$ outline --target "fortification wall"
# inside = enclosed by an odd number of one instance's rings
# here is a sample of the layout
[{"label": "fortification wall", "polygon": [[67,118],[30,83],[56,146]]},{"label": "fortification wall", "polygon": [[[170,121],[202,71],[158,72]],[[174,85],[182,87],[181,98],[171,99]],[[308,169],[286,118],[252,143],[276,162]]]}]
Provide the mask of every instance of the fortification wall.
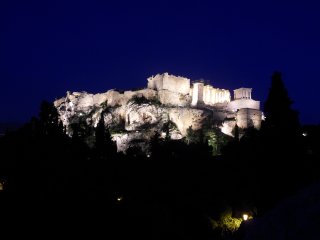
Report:
[{"label": "fortification wall", "polygon": [[166,72],[163,77],[163,89],[171,91],[176,93],[180,93],[185,95],[189,94],[190,88],[190,79],[182,77],[177,77],[172,75],[168,75]]},{"label": "fortification wall", "polygon": [[262,117],[262,113],[260,110],[245,108],[243,108],[238,111],[236,115],[236,121],[237,125],[241,128],[244,128],[253,127],[260,130]]},{"label": "fortification wall", "polygon": [[158,74],[155,76],[150,77],[146,80],[148,80],[148,88],[151,89],[158,90],[162,90],[163,88],[163,74]]},{"label": "fortification wall", "polygon": [[188,95],[184,95],[180,93],[176,93],[168,90],[161,90],[159,91],[158,92],[158,98],[161,103],[165,105],[170,105],[184,107],[189,106],[191,101],[191,97]]},{"label": "fortification wall", "polygon": [[228,105],[228,109],[231,111],[235,111],[239,109],[245,108],[256,109],[256,110],[260,110],[260,101],[256,101],[251,99],[238,99],[231,101]]},{"label": "fortification wall", "polygon": [[190,79],[182,77],[171,75],[167,74],[169,73],[166,73],[162,74],[157,74],[156,76],[148,78],[148,88],[160,91],[161,90],[167,90],[176,93],[180,93],[185,95],[189,94],[190,90]]}]

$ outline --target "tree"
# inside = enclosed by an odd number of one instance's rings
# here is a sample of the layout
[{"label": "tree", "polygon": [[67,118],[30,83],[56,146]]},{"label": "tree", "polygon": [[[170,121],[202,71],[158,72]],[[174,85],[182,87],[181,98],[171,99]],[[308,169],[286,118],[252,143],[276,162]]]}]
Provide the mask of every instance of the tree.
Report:
[{"label": "tree", "polygon": [[193,143],[202,143],[206,141],[204,140],[206,140],[202,129],[195,130],[191,128],[193,127],[191,126],[190,125],[188,129],[187,127],[186,141],[188,144]]},{"label": "tree", "polygon": [[242,218],[237,218],[232,216],[232,210],[229,206],[227,209],[220,214],[220,216],[219,220],[215,220],[210,218],[212,226],[212,228],[220,231],[222,237],[223,236],[232,234],[238,230],[242,222]]},{"label": "tree", "polygon": [[160,147],[160,134],[157,132],[155,132],[155,133],[151,139],[150,140],[150,148],[151,156],[154,158],[158,158],[161,152]]},{"label": "tree", "polygon": [[291,132],[292,133],[296,132],[300,127],[298,116],[297,112],[291,108],[293,101],[289,97],[287,90],[284,85],[282,78],[281,72],[274,72],[272,76],[272,81],[271,86],[268,97],[265,103],[264,108],[264,112],[266,116],[266,119],[263,127],[267,129],[266,130],[274,132],[281,132],[287,134]]},{"label": "tree", "polygon": [[46,135],[63,135],[64,133],[63,126],[60,120],[59,119],[59,114],[57,110],[52,103],[46,102],[48,101],[43,101],[41,104],[40,108],[39,119],[40,124],[41,134]]},{"label": "tree", "polygon": [[257,168],[260,187],[265,190],[258,195],[263,199],[262,203],[266,203],[270,206],[283,197],[294,192],[303,181],[305,173],[302,167],[303,161],[301,143],[301,133],[298,114],[291,106],[293,102],[290,98],[287,90],[285,86],[280,72],[273,72],[271,86],[268,97],[265,103],[264,108],[266,119],[262,124],[261,133],[261,158]]},{"label": "tree", "polygon": [[109,131],[105,126],[103,114],[103,112],[100,117],[100,119],[95,130],[95,136],[96,140],[95,143],[96,149],[100,155],[101,153],[103,157],[105,155],[106,155],[110,156],[115,154],[116,150],[116,147],[111,138],[111,135]]}]

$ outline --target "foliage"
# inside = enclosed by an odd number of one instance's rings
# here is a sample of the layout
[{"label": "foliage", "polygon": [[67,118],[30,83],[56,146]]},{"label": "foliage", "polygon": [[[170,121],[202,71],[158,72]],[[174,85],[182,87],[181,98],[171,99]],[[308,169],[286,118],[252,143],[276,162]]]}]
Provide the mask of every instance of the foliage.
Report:
[{"label": "foliage", "polygon": [[62,124],[59,119],[59,115],[56,108],[53,105],[53,104],[46,101],[42,101],[40,108],[39,119],[41,124],[40,126],[41,130],[44,135],[61,134],[63,134],[63,128]]},{"label": "foliage", "polygon": [[212,156],[216,156],[221,154],[221,150],[230,140],[230,138],[221,132],[219,129],[215,128],[206,128],[195,130],[190,126],[187,130],[187,134],[186,135],[185,140],[188,144],[193,143],[203,143],[208,144],[208,146],[212,148]]},{"label": "foliage", "polygon": [[130,102],[132,102],[136,104],[146,104],[161,105],[160,101],[156,98],[147,99],[147,98],[142,95],[134,95],[130,100]]},{"label": "foliage", "polygon": [[169,140],[170,138],[170,132],[176,130],[178,130],[178,128],[176,124],[170,120],[168,120],[163,126],[161,130],[164,132],[165,132],[166,136],[166,139]]},{"label": "foliage", "polygon": [[112,141],[110,132],[108,131],[110,130],[105,127],[103,114],[101,114],[100,117],[100,119],[95,130],[95,146],[98,153],[103,157],[115,154],[116,150],[116,147],[114,142]]},{"label": "foliage", "polygon": [[[252,128],[245,131],[239,141],[231,141],[219,157],[212,157],[212,153],[219,154],[221,146],[230,140],[217,129],[208,126],[198,130],[188,129],[186,142],[160,138],[158,131],[150,140],[150,154],[144,155],[140,148],[139,141],[124,154],[117,153],[102,116],[96,129],[87,125],[88,116],[76,116],[71,126],[75,133],[72,139],[66,136],[59,124],[57,112],[51,104],[43,104],[39,118],[34,118],[20,130],[0,138],[1,166],[0,179],[7,179],[9,191],[3,190],[4,220],[15,213],[16,200],[24,196],[23,200],[28,202],[22,206],[32,209],[32,213],[49,210],[39,206],[39,199],[47,206],[70,202],[70,206],[76,202],[86,211],[90,212],[94,211],[110,219],[110,222],[123,222],[129,210],[138,214],[133,224],[144,226],[139,220],[148,221],[150,214],[150,199],[155,206],[152,210],[152,215],[157,217],[156,228],[172,231],[175,237],[183,231],[189,239],[219,239],[212,234],[221,234],[228,239],[238,239],[236,235],[246,228],[230,209],[223,211],[226,204],[230,205],[234,210],[248,209],[252,206],[257,206],[260,216],[267,212],[284,197],[291,195],[305,186],[320,179],[319,148],[319,126],[306,127],[302,145],[299,141],[294,146],[291,138],[283,134],[279,134],[279,139],[268,133],[274,131],[270,126],[276,124],[280,130],[283,126],[276,121],[269,125],[267,130],[258,131]],[[87,134],[94,136],[92,149],[85,143]],[[114,205],[114,197],[120,191],[123,201]],[[77,219],[87,225],[93,218],[84,217]],[[52,214],[43,213],[41,220],[51,218]],[[176,128],[169,121],[165,131]],[[92,110],[92,114],[99,114],[101,107]],[[121,131],[121,124],[109,131]],[[182,222],[182,230],[172,219]],[[216,216],[208,222],[206,216]],[[305,150],[305,154],[297,153],[301,149]],[[122,224],[118,229],[127,229]],[[296,121],[288,115],[286,119]],[[277,112],[269,108],[268,112]],[[282,119],[279,115],[273,119]],[[63,211],[59,216],[65,216]],[[171,209],[177,209],[178,202],[178,212]]]},{"label": "foliage", "polygon": [[211,129],[210,129],[205,132],[205,136],[207,140],[208,144],[212,149],[212,155],[215,156],[219,155],[221,154],[221,150],[230,140],[230,138],[226,135],[222,133],[219,129],[213,128]]},{"label": "foliage", "polygon": [[136,95],[134,95],[130,100],[130,102],[132,102],[136,104],[145,104],[149,103],[149,100],[143,96],[141,95],[142,96]]},{"label": "foliage", "polygon": [[108,126],[109,128],[109,130],[111,134],[119,134],[124,133],[126,132],[125,127],[125,120],[122,118],[120,118],[116,120]]},{"label": "foliage", "polygon": [[286,132],[286,134],[293,131],[297,130],[300,126],[297,112],[291,108],[293,101],[289,97],[287,90],[284,85],[282,78],[281,72],[274,72],[272,77],[272,81],[270,90],[266,101],[264,105],[264,110],[266,117],[265,124],[263,125],[266,130],[270,130],[274,132]]},{"label": "foliage", "polygon": [[177,125],[172,121],[170,120],[169,119],[165,125],[167,125],[167,127],[171,130],[178,130],[178,129]]},{"label": "foliage", "polygon": [[185,139],[188,144],[193,143],[203,143],[205,139],[204,138],[204,134],[202,130],[201,129],[195,130],[191,127],[193,126],[189,126],[188,130],[187,128],[187,133]]},{"label": "foliage", "polygon": [[[100,106],[102,109],[102,113],[112,113],[113,109],[120,107],[120,105],[118,104],[116,104],[112,106],[108,105],[108,100],[106,100],[106,101],[100,104]],[[95,112],[100,109],[95,107],[94,106],[94,111],[91,112],[93,113]]]},{"label": "foliage", "polygon": [[108,100],[104,101],[104,102],[100,104],[100,106],[104,111],[108,106]]},{"label": "foliage", "polygon": [[221,232],[222,236],[223,235],[227,233],[233,233],[238,230],[242,222],[242,218],[237,218],[232,216],[232,212],[231,208],[227,208],[224,212],[222,212],[218,220],[210,219],[211,220],[212,228]]}]

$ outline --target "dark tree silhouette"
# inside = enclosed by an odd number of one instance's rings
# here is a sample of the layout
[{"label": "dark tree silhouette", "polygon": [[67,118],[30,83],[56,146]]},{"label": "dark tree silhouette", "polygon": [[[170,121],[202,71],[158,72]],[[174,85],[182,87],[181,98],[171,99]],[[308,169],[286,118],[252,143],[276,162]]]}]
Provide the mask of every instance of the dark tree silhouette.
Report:
[{"label": "dark tree silhouette", "polygon": [[116,151],[116,146],[113,141],[112,142],[111,135],[109,129],[105,127],[104,116],[103,118],[103,113],[101,113],[100,119],[95,130],[95,143],[96,149],[98,153],[99,154],[104,157],[108,156],[110,157],[115,155]]},{"label": "dark tree silhouette", "polygon": [[[257,148],[261,150],[259,164],[256,164],[257,175],[260,189],[265,189],[258,193],[260,203],[271,206],[284,197],[294,193],[303,185],[306,179],[307,173],[304,168],[303,155],[301,145],[301,133],[298,115],[296,111],[292,109],[292,101],[285,86],[280,72],[273,72],[271,86],[268,97],[264,105],[264,109],[266,120],[262,123],[261,134],[261,143]],[[259,138],[255,139],[258,143]]]},{"label": "dark tree silhouette", "polygon": [[282,80],[282,76],[280,72],[274,72],[272,76],[272,81],[271,86],[268,97],[265,103],[264,108],[264,112],[266,116],[266,121],[265,119],[264,127],[269,131],[274,131],[272,132],[280,131],[285,132],[285,134],[296,132],[300,127],[298,116],[297,112],[291,108],[293,102],[290,98]]},{"label": "dark tree silhouette", "polygon": [[42,134],[47,135],[60,135],[64,134],[64,130],[61,121],[59,121],[59,115],[56,108],[55,108],[53,104],[46,101],[44,101],[41,103],[39,116],[40,126]]},{"label": "dark tree silhouette", "polygon": [[154,158],[158,157],[160,154],[160,134],[156,131],[154,135],[150,140],[150,148],[151,156]]}]

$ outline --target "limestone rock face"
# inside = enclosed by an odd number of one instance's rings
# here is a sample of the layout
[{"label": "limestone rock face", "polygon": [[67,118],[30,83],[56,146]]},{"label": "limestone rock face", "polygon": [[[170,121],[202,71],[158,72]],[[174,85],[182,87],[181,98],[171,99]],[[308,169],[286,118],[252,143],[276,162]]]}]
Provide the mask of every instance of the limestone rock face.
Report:
[{"label": "limestone rock face", "polygon": [[125,104],[134,96],[142,96],[146,98],[147,99],[153,99],[157,98],[157,91],[150,89],[141,89],[143,90],[131,91],[126,91],[124,92],[124,96],[127,101],[125,102],[122,103]]},{"label": "limestone rock face", "polygon": [[185,95],[181,93],[177,93],[167,90],[162,90],[158,91],[159,100],[161,103],[165,105],[185,107],[190,105],[191,101],[191,97],[187,95]]},{"label": "limestone rock face", "polygon": [[127,131],[142,130],[148,129],[152,127],[154,127],[158,128],[162,126],[164,122],[168,121],[168,117],[167,119],[164,108],[155,105],[149,104],[142,104],[140,105],[132,103],[129,103],[126,107],[125,113],[126,117],[125,118],[125,128]]},{"label": "limestone rock face", "polygon": [[188,108],[170,108],[168,112],[169,112],[169,116],[170,120],[176,124],[179,130],[183,136],[185,136],[187,132],[187,130],[191,125],[192,129],[196,130],[201,128],[204,122],[210,118],[210,112],[204,110]]},{"label": "limestone rock face", "polygon": [[155,134],[151,132],[140,133],[142,132],[128,132],[126,133],[118,134],[114,134],[112,137],[113,141],[115,141],[117,146],[117,150],[120,152],[125,152],[131,147],[135,146],[135,147],[139,146],[142,150],[142,151],[146,152],[148,148],[146,142],[150,141],[151,137]]},{"label": "limestone rock face", "polygon": [[67,132],[71,137],[75,125],[89,127],[91,130],[96,127],[101,117],[103,117],[105,126],[109,128],[115,141],[117,142],[118,150],[123,151],[134,144],[144,147],[143,143],[148,142],[157,131],[163,138],[165,133],[169,132],[171,139],[180,139],[186,136],[189,127],[196,130],[206,126],[220,127],[222,132],[232,136],[232,131],[236,124],[241,128],[246,128],[252,126],[256,128],[260,128],[262,116],[260,109],[260,102],[251,99],[251,88],[241,88],[235,90],[235,98],[232,102],[229,90],[216,88],[201,81],[194,81],[191,87],[191,81],[187,78],[171,75],[164,73],[148,78],[148,88],[132,91],[126,91],[122,92],[114,90],[110,90],[104,93],[92,94],[85,92],[67,92],[66,96],[55,101],[54,104],[60,115],[60,119],[67,130]]},{"label": "limestone rock face", "polygon": [[[151,89],[145,89],[137,91],[127,91],[122,94],[114,90],[95,95],[84,92],[67,93],[66,97],[56,100],[54,104],[58,111],[62,122],[67,129],[67,134],[72,135],[72,124],[83,122],[89,126],[96,127],[102,115],[104,119],[105,126],[109,128],[112,133],[113,139],[117,143],[118,151],[125,151],[134,144],[143,148],[142,142],[148,142],[155,132],[163,133],[159,135],[164,136],[163,128],[169,121],[177,127],[170,129],[169,134],[172,139],[181,139],[186,135],[187,130],[190,126],[194,129],[199,129],[202,125],[210,116],[210,111],[185,107],[176,107],[154,102],[159,93]],[[174,95],[171,91],[164,90],[158,95],[165,97],[175,98],[181,105],[188,104],[190,99],[181,94]],[[139,97],[136,103],[135,97]],[[139,99],[144,100],[139,103]]]}]

